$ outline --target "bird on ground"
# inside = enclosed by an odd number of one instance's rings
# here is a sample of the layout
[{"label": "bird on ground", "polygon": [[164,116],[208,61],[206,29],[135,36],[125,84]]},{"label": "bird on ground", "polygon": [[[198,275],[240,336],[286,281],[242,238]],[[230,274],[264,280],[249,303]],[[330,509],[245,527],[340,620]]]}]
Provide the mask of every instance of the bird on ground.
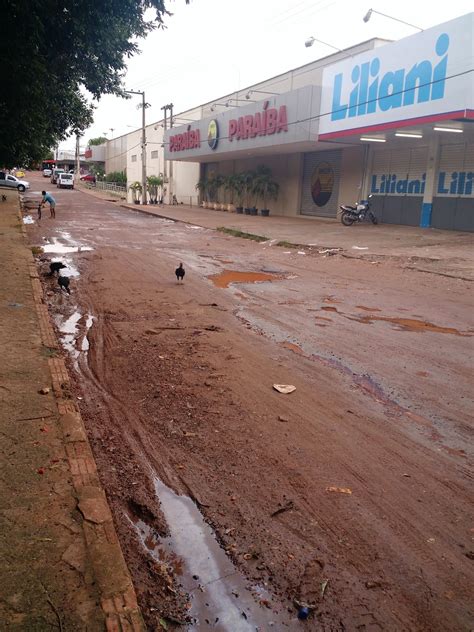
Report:
[{"label": "bird on ground", "polygon": [[55,272],[59,274],[60,274],[60,270],[67,267],[66,265],[59,261],[55,261],[55,262],[50,263],[50,276],[52,276]]},{"label": "bird on ground", "polygon": [[175,273],[177,278],[178,284],[180,281],[184,281],[185,271],[183,267],[183,263],[180,263],[178,268],[176,268]]},{"label": "bird on ground", "polygon": [[70,278],[63,276],[59,276],[58,279],[58,283],[62,291],[64,289],[69,295],[70,293],[69,286],[70,282]]}]

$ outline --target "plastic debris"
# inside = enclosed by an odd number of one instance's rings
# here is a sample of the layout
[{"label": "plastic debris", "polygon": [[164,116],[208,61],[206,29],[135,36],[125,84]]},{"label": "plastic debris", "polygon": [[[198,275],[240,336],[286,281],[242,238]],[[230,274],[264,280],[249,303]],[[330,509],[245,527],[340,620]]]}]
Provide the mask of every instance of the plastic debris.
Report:
[{"label": "plastic debris", "polygon": [[284,394],[289,394],[295,391],[296,387],[294,385],[274,384],[273,383],[273,388],[277,391]]},{"label": "plastic debris", "polygon": [[326,491],[334,493],[348,494],[348,495],[352,494],[352,490],[349,488],[345,488],[339,487],[331,486],[326,488]]}]

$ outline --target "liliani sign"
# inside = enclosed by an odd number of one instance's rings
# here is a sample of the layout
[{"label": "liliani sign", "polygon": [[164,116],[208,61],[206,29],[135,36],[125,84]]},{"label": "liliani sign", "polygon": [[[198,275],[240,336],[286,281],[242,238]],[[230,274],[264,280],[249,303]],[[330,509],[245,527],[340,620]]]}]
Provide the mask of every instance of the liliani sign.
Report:
[{"label": "liliani sign", "polygon": [[352,132],[391,128],[414,119],[419,123],[424,119],[430,122],[447,118],[464,117],[465,111],[472,108],[472,52],[473,48],[474,14],[467,15],[393,43],[380,46],[332,65],[324,69],[319,135],[321,139],[346,135]]}]

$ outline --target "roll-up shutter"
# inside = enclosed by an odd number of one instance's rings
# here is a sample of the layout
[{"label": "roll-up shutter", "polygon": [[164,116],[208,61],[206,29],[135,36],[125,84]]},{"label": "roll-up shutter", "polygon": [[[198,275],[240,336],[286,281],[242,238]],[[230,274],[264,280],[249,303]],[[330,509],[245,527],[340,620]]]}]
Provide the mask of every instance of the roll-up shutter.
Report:
[{"label": "roll-up shutter", "polygon": [[337,213],[338,194],[340,178],[341,150],[333,150],[335,151],[313,152],[304,154],[303,181],[301,204],[301,215],[308,215],[326,217],[336,217]]}]

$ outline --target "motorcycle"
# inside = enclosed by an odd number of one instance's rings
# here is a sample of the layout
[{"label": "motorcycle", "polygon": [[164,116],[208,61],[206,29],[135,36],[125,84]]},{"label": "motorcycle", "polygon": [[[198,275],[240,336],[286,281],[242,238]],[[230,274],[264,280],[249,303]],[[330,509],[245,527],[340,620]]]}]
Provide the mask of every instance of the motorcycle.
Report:
[{"label": "motorcycle", "polygon": [[378,223],[378,221],[374,213],[370,209],[370,199],[374,196],[370,195],[367,200],[362,200],[354,206],[346,205],[340,205],[341,213],[341,223],[345,226],[349,226],[356,222],[361,222],[365,220],[367,216],[374,225]]}]

